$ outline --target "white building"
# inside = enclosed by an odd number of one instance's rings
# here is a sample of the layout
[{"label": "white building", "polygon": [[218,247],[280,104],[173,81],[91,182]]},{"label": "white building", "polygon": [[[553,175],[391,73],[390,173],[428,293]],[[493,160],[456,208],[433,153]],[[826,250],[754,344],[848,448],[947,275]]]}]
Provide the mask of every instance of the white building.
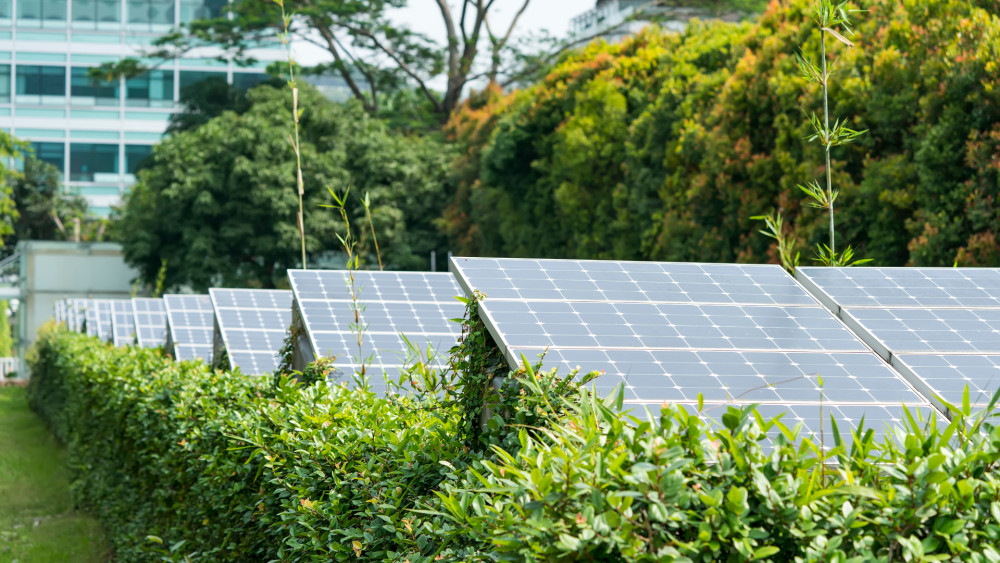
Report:
[{"label": "white building", "polygon": [[[570,25],[571,38],[583,38],[600,37],[610,43],[620,42],[625,38],[640,31],[649,24],[649,19],[655,17],[662,28],[674,31],[683,31],[688,20],[695,18],[707,19],[714,16],[706,10],[693,7],[669,7],[657,6],[650,0],[598,0],[596,7],[572,19]],[[739,21],[743,15],[739,13],[728,13],[719,18],[728,21]]]},{"label": "white building", "polygon": [[226,0],[0,0],[0,127],[20,139],[30,141],[38,158],[54,165],[62,171],[67,190],[85,196],[95,215],[106,215],[133,182],[136,165],[151,152],[152,145],[161,139],[172,113],[178,110],[180,88],[212,76],[222,77],[243,90],[266,78],[262,71],[271,61],[283,59],[279,44],[252,52],[260,62],[252,69],[214,60],[219,51],[204,47],[177,61],[142,61],[154,69],[136,78],[97,86],[87,75],[87,68],[137,54],[153,40],[184,22],[219,15]]}]

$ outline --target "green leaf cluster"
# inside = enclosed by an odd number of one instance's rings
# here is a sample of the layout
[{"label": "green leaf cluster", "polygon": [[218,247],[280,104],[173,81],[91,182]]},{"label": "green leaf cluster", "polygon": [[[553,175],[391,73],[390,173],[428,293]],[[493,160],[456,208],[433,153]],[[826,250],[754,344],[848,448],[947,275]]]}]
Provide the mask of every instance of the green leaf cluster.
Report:
[{"label": "green leaf cluster", "polygon": [[[774,1],[754,23],[693,23],[681,34],[650,28],[619,44],[594,43],[563,58],[542,81],[524,90],[486,100],[475,96],[453,116],[448,129],[464,154],[457,163],[458,191],[442,222],[458,254],[728,262],[781,261],[775,240],[759,234],[753,217],[781,211],[790,238],[799,246],[785,249],[787,256],[829,242],[827,212],[810,207],[811,198],[798,187],[803,181],[826,176],[824,146],[807,140],[816,133],[810,115],[822,115],[822,86],[804,76],[799,60],[820,61],[820,33],[810,0]],[[880,266],[917,265],[951,266],[962,248],[965,264],[1000,265],[1000,223],[996,155],[1000,125],[1000,85],[996,68],[1000,57],[1000,9],[995,2],[974,0],[855,0],[847,8],[865,10],[849,38],[855,47],[828,40],[833,78],[829,85],[830,116],[850,117],[836,125],[838,142],[850,137],[854,142],[834,149],[831,183],[839,188],[837,239]],[[856,139],[851,131],[868,131]]]},{"label": "green leaf cluster", "polygon": [[[905,428],[867,429],[863,420],[846,436],[831,418],[832,447],[777,419],[765,420],[751,407],[666,405],[623,415],[621,393],[602,398],[529,362],[498,387],[513,389],[474,414],[452,397],[380,396],[316,380],[307,385],[209,369],[200,362],[175,362],[157,350],[112,347],[94,339],[49,326],[31,352],[30,404],[68,447],[76,502],[100,516],[121,561],[328,561],[429,563],[433,561],[598,561],[619,562],[770,561],[779,562],[1000,561],[1000,481],[994,472],[1000,457],[1000,431],[988,423],[996,397],[984,414],[973,413],[969,398],[951,410],[950,424],[906,410]],[[471,301],[464,334],[473,340],[480,324]],[[481,380],[462,372],[455,394]],[[489,343],[481,340],[455,352],[488,351]],[[471,442],[466,424],[472,415],[482,429]]]},{"label": "green leaf cluster", "polygon": [[[240,114],[227,111],[195,129],[177,133],[160,143],[125,200],[115,227],[115,238],[122,243],[126,260],[140,271],[144,283],[154,285],[163,260],[168,260],[165,287],[189,286],[201,290],[214,286],[273,287],[285,283],[285,270],[301,266],[301,245],[297,226],[296,157],[290,142],[292,95],[287,89],[264,84],[246,93],[250,107]],[[445,183],[450,152],[429,138],[394,135],[355,103],[333,104],[309,85],[299,88],[300,128],[306,244],[310,265],[339,250],[338,234],[344,235],[339,217],[319,207],[329,201],[328,188],[338,192],[352,185],[355,194],[370,194],[372,220],[386,269],[425,269],[431,249],[446,254],[445,240],[433,223],[449,199]],[[347,210],[356,222],[367,216],[362,200],[352,199]],[[376,262],[374,246],[370,244],[359,249],[368,266]]]}]

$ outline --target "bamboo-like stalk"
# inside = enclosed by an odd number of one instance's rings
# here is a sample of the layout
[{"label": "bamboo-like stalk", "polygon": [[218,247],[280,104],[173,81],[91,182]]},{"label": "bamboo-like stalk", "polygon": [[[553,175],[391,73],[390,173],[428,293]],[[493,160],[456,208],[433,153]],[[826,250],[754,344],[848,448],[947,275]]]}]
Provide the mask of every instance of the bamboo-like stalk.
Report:
[{"label": "bamboo-like stalk", "polygon": [[830,129],[829,118],[828,85],[829,74],[827,68],[827,61],[825,45],[826,34],[825,25],[820,28],[821,38],[821,54],[823,99],[824,113],[824,127],[827,134],[825,145],[825,152],[827,193],[829,204],[829,232],[830,242],[829,244],[831,253],[835,253],[835,234],[834,211],[834,201],[832,187],[831,158],[831,144],[832,140],[829,134]]}]

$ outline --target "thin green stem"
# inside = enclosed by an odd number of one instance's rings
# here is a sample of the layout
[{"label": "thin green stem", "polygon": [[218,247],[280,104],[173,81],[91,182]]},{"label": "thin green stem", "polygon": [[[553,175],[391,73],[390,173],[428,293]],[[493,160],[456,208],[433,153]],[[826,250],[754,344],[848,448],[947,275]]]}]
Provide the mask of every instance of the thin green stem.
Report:
[{"label": "thin green stem", "polygon": [[823,98],[824,112],[824,128],[826,132],[827,138],[825,149],[827,190],[829,205],[829,227],[830,245],[831,253],[835,252],[835,237],[834,206],[832,190],[831,157],[830,158],[831,144],[829,117],[828,86],[828,81],[829,77],[827,69],[827,65],[825,43],[826,31],[821,27],[821,53]]}]

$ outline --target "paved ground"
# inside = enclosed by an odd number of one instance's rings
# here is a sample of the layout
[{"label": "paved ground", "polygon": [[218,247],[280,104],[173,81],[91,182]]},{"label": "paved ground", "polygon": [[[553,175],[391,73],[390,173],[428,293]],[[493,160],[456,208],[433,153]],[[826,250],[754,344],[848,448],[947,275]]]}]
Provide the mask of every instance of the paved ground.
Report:
[{"label": "paved ground", "polygon": [[99,523],[88,515],[74,511],[70,497],[68,477],[64,464],[65,451],[48,432],[40,421],[27,407],[24,388],[19,386],[0,386],[0,563],[101,563],[110,561],[109,550]]}]

